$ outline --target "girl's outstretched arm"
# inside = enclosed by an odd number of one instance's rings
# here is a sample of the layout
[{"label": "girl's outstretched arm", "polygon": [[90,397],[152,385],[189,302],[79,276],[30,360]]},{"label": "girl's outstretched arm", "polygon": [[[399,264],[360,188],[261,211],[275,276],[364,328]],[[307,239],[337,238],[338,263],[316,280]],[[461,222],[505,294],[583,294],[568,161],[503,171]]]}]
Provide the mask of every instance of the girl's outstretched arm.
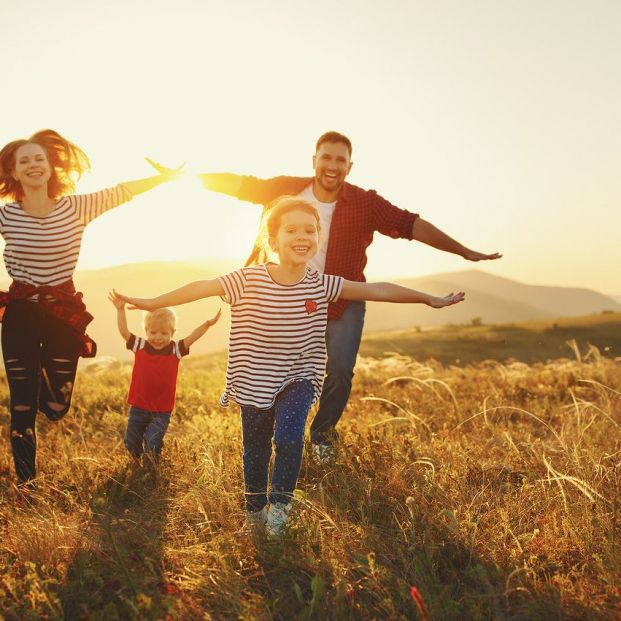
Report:
[{"label": "girl's outstretched arm", "polygon": [[191,302],[203,298],[215,296],[220,296],[225,294],[223,287],[218,279],[211,279],[197,281],[190,283],[172,291],[165,293],[153,298],[137,298],[124,295],[114,290],[114,294],[119,298],[129,304],[129,309],[138,309],[152,311],[163,307],[174,306]]},{"label": "girl's outstretched arm", "polygon": [[354,300],[382,301],[398,303],[423,303],[435,308],[440,308],[458,303],[464,300],[465,292],[451,293],[443,297],[435,296],[402,286],[386,282],[372,283],[358,282],[345,280],[343,286],[341,294],[341,299]]}]

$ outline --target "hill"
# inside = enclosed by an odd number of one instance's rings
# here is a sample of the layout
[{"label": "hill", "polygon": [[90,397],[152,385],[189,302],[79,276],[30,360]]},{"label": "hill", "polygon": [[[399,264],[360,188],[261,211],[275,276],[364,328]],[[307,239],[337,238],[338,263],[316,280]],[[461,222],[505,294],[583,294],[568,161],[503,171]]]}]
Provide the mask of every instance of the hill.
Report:
[{"label": "hill", "polygon": [[368,304],[366,331],[395,329],[416,326],[436,326],[451,323],[455,324],[470,323],[473,318],[479,318],[485,323],[502,323],[527,320],[585,315],[606,310],[621,311],[621,305],[610,297],[589,289],[532,285],[493,275],[480,270],[467,270],[411,279],[398,280],[400,284],[439,295],[460,290],[466,290],[466,302],[440,311],[421,306],[392,305],[384,303]]},{"label": "hill", "polygon": [[[588,289],[529,285],[489,274],[479,270],[468,270],[397,281],[408,286],[438,294],[464,289],[467,294],[465,303],[445,309],[436,310],[420,305],[405,305],[382,303],[368,303],[364,334],[422,326],[429,327],[450,324],[469,324],[477,317],[485,324],[515,322],[537,319],[552,319],[563,316],[577,316],[609,310],[621,312],[621,305],[609,297]],[[95,317],[89,329],[89,334],[97,341],[99,354],[121,358],[129,357],[116,328],[115,310],[107,299],[107,293],[112,287],[125,293],[141,296],[151,296],[179,286],[193,280],[213,277],[238,268],[239,264],[206,259],[205,261],[136,263],[96,270],[77,272],[75,280],[78,289],[83,291],[88,308]],[[229,306],[217,299],[211,299],[176,308],[180,321],[177,337],[181,338],[207,317],[212,316],[221,307],[223,315],[219,323],[193,347],[193,353],[203,354],[224,350],[228,344]],[[128,312],[130,330],[141,332],[141,312]]]}]

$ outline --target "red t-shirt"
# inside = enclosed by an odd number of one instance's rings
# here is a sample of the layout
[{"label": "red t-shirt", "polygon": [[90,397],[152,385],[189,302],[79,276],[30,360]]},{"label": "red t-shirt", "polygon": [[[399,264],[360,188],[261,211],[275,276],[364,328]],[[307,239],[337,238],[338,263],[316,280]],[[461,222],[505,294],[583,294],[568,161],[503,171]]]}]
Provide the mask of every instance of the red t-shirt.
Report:
[{"label": "red t-shirt", "polygon": [[135,358],[128,398],[128,403],[133,406],[151,412],[171,412],[175,404],[177,376],[180,359],[189,353],[189,349],[185,346],[184,341],[172,341],[165,348],[155,349],[144,339],[131,334],[126,347],[134,352]]}]

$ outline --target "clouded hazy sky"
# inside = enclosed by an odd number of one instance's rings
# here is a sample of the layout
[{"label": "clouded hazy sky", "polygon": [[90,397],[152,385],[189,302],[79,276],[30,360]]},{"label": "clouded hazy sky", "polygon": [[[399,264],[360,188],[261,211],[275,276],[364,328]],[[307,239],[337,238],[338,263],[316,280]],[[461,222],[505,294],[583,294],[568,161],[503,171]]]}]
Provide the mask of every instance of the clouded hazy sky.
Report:
[{"label": "clouded hazy sky", "polygon": [[[80,192],[149,174],[144,155],[172,164],[186,160],[191,171],[234,171],[266,176],[279,174],[310,175],[314,141],[329,128],[348,134],[354,142],[352,183],[373,188],[399,206],[415,211],[470,247],[486,252],[503,251],[503,260],[476,266],[421,245],[377,237],[369,254],[368,276],[411,276],[476,267],[530,283],[589,287],[621,295],[621,191],[619,181],[621,162],[621,7],[620,1],[488,0],[342,2],[177,0],[22,2],[4,0],[0,6],[3,52],[0,143],[52,126],[80,145],[90,155],[94,170],[79,183]],[[204,191],[190,177],[177,185],[159,188],[93,223],[85,236],[80,268],[159,258],[214,257],[244,259],[256,232],[259,208]]]}]

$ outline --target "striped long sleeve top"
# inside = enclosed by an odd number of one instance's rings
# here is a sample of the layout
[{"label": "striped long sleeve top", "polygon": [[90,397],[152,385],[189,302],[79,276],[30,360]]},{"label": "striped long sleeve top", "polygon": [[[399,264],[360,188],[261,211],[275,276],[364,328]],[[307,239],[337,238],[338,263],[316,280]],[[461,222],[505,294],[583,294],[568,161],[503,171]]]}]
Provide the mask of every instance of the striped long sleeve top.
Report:
[{"label": "striped long sleeve top", "polygon": [[272,406],[275,399],[285,386],[298,379],[309,379],[314,387],[314,402],[319,398],[325,373],[326,356],[325,335],[329,303],[339,299],[345,279],[339,276],[321,274],[308,267],[302,280],[292,285],[279,284],[270,277],[266,264],[243,268],[219,278],[225,292],[223,300],[231,304],[231,321],[226,386],[220,400],[221,405],[226,406],[231,399],[240,405],[266,409]]},{"label": "striped long sleeve top", "polygon": [[38,286],[45,285],[53,286],[71,280],[78,260],[84,229],[89,223],[106,211],[132,199],[132,195],[122,184],[90,194],[64,196],[58,200],[52,212],[44,217],[37,217],[26,213],[18,203],[9,203],[0,207],[0,233],[5,241],[4,260],[8,274],[15,280]]}]

